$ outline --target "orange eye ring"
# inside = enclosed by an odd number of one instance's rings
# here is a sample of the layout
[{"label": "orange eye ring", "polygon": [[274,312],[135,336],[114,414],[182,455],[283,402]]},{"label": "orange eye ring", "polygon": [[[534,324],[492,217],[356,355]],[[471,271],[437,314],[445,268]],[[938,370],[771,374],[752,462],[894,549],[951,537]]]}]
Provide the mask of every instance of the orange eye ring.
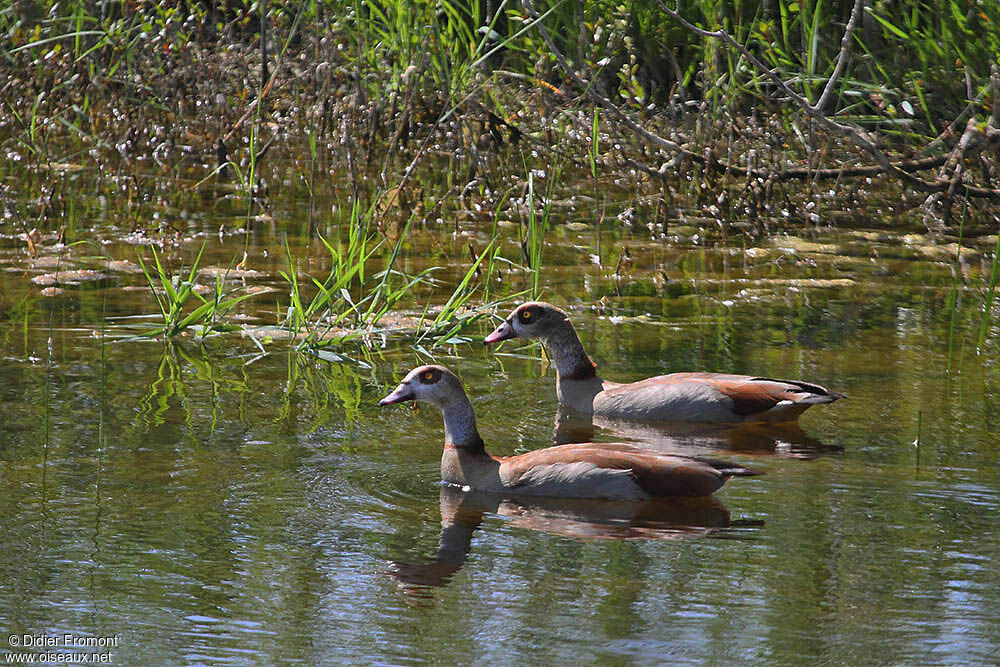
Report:
[{"label": "orange eye ring", "polygon": [[423,374],[423,379],[427,381],[429,381],[433,380],[434,375],[432,371],[428,371]]},{"label": "orange eye ring", "polygon": [[532,314],[530,310],[526,310],[521,313],[521,319],[524,320],[530,320],[532,316]]}]

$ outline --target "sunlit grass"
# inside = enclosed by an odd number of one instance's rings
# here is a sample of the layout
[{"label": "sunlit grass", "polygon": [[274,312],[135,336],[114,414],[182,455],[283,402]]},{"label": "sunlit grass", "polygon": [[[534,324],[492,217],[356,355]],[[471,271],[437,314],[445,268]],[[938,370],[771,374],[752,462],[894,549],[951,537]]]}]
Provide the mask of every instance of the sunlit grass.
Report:
[{"label": "sunlit grass", "polygon": [[[143,335],[173,337],[199,327],[203,336],[232,329],[223,320],[226,314],[243,301],[250,298],[252,294],[236,294],[235,288],[227,289],[222,275],[217,275],[214,290],[210,298],[206,298],[196,291],[198,270],[207,244],[203,244],[187,273],[172,274],[165,268],[156,249],[152,248],[154,263],[148,267],[141,255],[137,253],[138,262],[158,308],[161,321],[147,326]],[[193,308],[186,308],[190,301],[200,302]]]}]

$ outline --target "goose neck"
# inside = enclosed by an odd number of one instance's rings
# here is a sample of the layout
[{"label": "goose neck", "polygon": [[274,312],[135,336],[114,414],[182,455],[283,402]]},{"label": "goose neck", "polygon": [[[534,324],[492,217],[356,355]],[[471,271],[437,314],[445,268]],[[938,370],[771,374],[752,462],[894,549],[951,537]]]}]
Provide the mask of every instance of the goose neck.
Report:
[{"label": "goose neck", "polygon": [[470,400],[464,395],[455,397],[440,406],[444,421],[445,439],[445,444],[466,450],[479,452],[484,451],[484,444],[477,428],[475,415]]},{"label": "goose neck", "polygon": [[544,341],[552,354],[555,363],[557,374],[561,380],[589,380],[597,377],[596,366],[587,354],[573,325],[567,320],[564,325],[552,332]]}]

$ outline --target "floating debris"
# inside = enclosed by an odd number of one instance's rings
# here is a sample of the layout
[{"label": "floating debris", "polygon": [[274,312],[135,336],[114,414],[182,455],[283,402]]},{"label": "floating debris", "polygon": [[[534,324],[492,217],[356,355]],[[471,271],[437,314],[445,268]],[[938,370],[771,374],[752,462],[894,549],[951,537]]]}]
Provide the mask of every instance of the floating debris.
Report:
[{"label": "floating debris", "polygon": [[70,286],[80,286],[84,284],[91,284],[95,286],[103,285],[111,276],[101,271],[82,269],[78,270],[61,271],[39,275],[32,278],[31,282],[40,286],[53,286],[57,285]]},{"label": "floating debris", "polygon": [[235,267],[230,268],[226,267],[209,266],[201,268],[198,272],[199,276],[208,277],[212,277],[221,276],[225,279],[261,278],[266,276],[263,273],[252,269],[243,269]]},{"label": "floating debris", "polygon": [[30,266],[35,269],[47,269],[63,267],[71,263],[65,255],[48,255],[33,258],[30,263]]},{"label": "floating debris", "polygon": [[920,245],[913,248],[923,255],[933,260],[945,262],[953,261],[960,251],[962,259],[972,259],[982,255],[981,251],[965,246],[960,247],[956,242],[942,245]]},{"label": "floating debris", "polygon": [[148,246],[157,245],[160,243],[155,239],[150,237],[143,233],[134,232],[120,238],[119,240],[130,245],[137,245]]},{"label": "floating debris", "polygon": [[774,238],[772,243],[780,249],[789,249],[795,252],[808,253],[837,254],[842,254],[844,249],[841,245],[812,242],[795,236],[783,236]]},{"label": "floating debris", "polygon": [[78,163],[52,162],[43,162],[38,162],[35,166],[40,170],[49,170],[55,172],[77,172],[82,171],[88,168],[86,164]]},{"label": "floating debris", "polygon": [[105,263],[104,266],[105,270],[123,273],[134,273],[132,274],[142,273],[142,269],[135,263],[128,260],[112,260]]},{"label": "floating debris", "polygon": [[857,284],[855,280],[850,278],[820,279],[808,278],[804,279],[786,278],[768,279],[764,278],[746,278],[720,279],[706,278],[697,280],[700,285],[718,284],[723,285],[749,285],[756,286],[762,289],[782,287],[835,288],[846,288]]}]

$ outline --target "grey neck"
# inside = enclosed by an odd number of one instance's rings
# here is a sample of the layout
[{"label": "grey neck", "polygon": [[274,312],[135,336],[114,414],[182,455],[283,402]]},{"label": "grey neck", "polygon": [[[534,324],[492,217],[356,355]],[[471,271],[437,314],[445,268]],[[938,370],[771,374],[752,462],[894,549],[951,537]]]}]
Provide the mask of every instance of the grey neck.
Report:
[{"label": "grey neck", "polygon": [[557,328],[545,338],[544,342],[551,352],[555,363],[558,376],[565,380],[587,380],[598,377],[596,373],[596,366],[587,354],[572,323],[566,320],[563,325]]},{"label": "grey neck", "polygon": [[484,450],[484,443],[477,430],[476,421],[472,405],[465,393],[460,396],[456,396],[440,406],[444,421],[445,437],[445,443],[469,450],[480,451]]},{"label": "grey neck", "polygon": [[573,408],[585,413],[592,413],[594,397],[604,389],[603,382],[596,372],[596,366],[587,354],[572,323],[566,320],[563,325],[554,330],[544,341],[553,356],[557,373],[557,395],[560,405]]}]

